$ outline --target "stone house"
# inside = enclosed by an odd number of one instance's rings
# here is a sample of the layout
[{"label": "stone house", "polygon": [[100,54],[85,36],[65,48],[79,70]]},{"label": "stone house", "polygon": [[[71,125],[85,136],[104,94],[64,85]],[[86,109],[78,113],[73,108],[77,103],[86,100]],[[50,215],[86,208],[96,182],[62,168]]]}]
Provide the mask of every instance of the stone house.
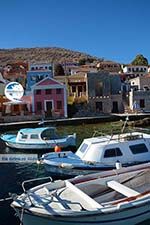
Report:
[{"label": "stone house", "polygon": [[87,76],[87,87],[88,87],[86,91],[88,99],[88,105],[90,105],[93,110],[97,112],[108,113],[120,113],[124,111],[124,109],[122,100],[121,85],[121,81],[119,75],[113,74],[114,75],[107,73],[109,72],[100,72],[98,73],[88,73]]}]

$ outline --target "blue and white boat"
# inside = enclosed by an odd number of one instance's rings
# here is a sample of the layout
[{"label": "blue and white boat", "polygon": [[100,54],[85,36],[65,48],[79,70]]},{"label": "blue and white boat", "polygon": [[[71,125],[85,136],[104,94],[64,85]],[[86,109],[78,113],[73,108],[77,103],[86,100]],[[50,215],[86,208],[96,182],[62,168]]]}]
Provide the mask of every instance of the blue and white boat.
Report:
[{"label": "blue and white boat", "polygon": [[117,134],[110,136],[108,135],[104,136],[100,136],[89,138],[84,139],[82,143],[77,150],[76,153],[69,151],[53,152],[42,155],[41,159],[43,164],[44,164],[47,171],[54,175],[61,176],[76,176],[86,174],[113,169],[120,166],[127,166],[144,163],[146,162],[150,162],[150,134],[143,133],[139,132],[134,132],[128,133]]},{"label": "blue and white boat", "polygon": [[38,181],[36,179],[24,181],[22,185],[24,191],[20,196],[15,195],[14,200],[11,204],[20,220],[21,224],[26,225],[101,225],[135,225],[150,219],[150,164],[146,164],[115,170],[107,171],[90,175],[80,176],[67,180],[57,180],[53,182],[49,176],[50,181],[45,182],[28,190],[26,189],[26,185]]},{"label": "blue and white boat", "polygon": [[38,128],[30,128],[20,129],[17,134],[5,134],[1,136],[1,138],[6,144],[8,146],[12,148],[21,149],[35,149],[39,150],[49,149],[56,148],[54,147],[58,146],[61,148],[65,148],[71,146],[76,146],[76,135],[75,133],[71,135],[61,136],[58,135],[55,127],[40,127]]}]

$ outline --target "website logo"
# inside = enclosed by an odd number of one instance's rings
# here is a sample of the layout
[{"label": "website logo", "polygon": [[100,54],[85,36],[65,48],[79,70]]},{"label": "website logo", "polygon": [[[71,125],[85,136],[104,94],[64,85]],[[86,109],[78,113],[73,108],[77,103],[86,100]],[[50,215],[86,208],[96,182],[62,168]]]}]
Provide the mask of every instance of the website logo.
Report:
[{"label": "website logo", "polygon": [[17,82],[11,82],[7,84],[5,88],[5,92],[4,90],[5,95],[9,100],[14,102],[15,101],[20,101],[20,100],[22,97],[24,93],[24,89],[23,89],[22,85]]}]

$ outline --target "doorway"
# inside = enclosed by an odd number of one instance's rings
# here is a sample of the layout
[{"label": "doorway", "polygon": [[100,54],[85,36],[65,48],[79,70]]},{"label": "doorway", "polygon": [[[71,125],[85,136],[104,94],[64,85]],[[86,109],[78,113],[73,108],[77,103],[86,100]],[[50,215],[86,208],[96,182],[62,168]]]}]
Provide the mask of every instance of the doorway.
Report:
[{"label": "doorway", "polygon": [[118,107],[118,102],[117,101],[113,101],[112,113],[118,113],[119,112]]},{"label": "doorway", "polygon": [[45,108],[46,115],[48,116],[52,116],[53,105],[53,101],[49,100],[51,101],[47,100],[46,100],[44,105],[45,105],[44,109]]}]

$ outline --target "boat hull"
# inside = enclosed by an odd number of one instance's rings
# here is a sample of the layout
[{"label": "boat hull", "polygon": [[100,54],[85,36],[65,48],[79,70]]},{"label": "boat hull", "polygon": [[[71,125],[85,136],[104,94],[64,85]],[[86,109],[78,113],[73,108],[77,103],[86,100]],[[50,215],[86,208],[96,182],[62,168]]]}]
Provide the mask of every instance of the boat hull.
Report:
[{"label": "boat hull", "polygon": [[93,173],[105,171],[113,169],[114,169],[116,168],[112,166],[104,167],[98,167],[96,168],[92,167],[94,168],[90,167],[92,168],[87,167],[86,169],[86,167],[82,168],[72,168],[68,166],[69,167],[64,168],[64,167],[62,168],[58,166],[44,164],[45,170],[51,174],[51,176],[67,177],[71,177],[75,176],[91,174]]},{"label": "boat hull", "polygon": [[139,207],[132,207],[128,209],[119,209],[115,212],[111,213],[100,213],[92,214],[88,215],[88,211],[83,217],[83,215],[77,216],[67,216],[69,217],[62,216],[56,215],[58,216],[41,217],[43,216],[28,213],[24,212],[23,217],[23,225],[73,225],[77,225],[75,224],[84,225],[93,225],[91,224],[98,225],[125,225],[130,224],[135,225],[139,223],[147,220],[150,219],[150,203],[143,206],[143,205]]},{"label": "boat hull", "polygon": [[[72,177],[81,175],[85,175],[94,173],[107,171],[109,170],[116,169],[115,165],[111,165],[103,166],[105,165],[97,166],[77,167],[66,166],[68,165],[64,166],[66,167],[57,166],[49,164],[44,163],[45,170],[51,174],[51,176],[62,177]],[[125,164],[121,166],[124,167],[140,165],[147,163],[149,163],[149,161],[145,161],[145,162],[134,163],[129,165]]]},{"label": "boat hull", "polygon": [[[39,150],[43,150],[54,149],[56,145],[56,143],[42,144],[29,144],[19,143],[5,142],[8,147],[15,149],[31,150],[34,149]],[[74,147],[76,146],[72,145],[68,145],[67,143],[63,143],[62,145],[61,143],[61,148]]]}]

